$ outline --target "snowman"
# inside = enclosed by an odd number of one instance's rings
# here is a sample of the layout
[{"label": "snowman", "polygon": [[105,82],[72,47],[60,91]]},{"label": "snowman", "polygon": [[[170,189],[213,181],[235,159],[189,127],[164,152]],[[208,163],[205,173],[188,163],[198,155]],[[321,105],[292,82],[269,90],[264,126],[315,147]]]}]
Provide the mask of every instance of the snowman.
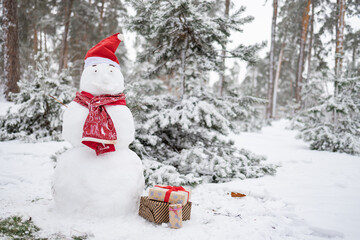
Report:
[{"label": "snowman", "polygon": [[85,57],[85,65],[80,82],[80,92],[77,92],[74,101],[70,103],[63,116],[63,138],[71,143],[72,147],[60,156],[53,176],[53,191],[56,208],[63,213],[76,213],[102,217],[115,216],[122,216],[136,213],[139,199],[144,187],[143,167],[138,156],[127,147],[134,139],[135,130],[132,112],[127,108],[124,92],[124,80],[117,57],[114,54],[123,37],[121,34],[114,34],[100,42],[88,51]]}]

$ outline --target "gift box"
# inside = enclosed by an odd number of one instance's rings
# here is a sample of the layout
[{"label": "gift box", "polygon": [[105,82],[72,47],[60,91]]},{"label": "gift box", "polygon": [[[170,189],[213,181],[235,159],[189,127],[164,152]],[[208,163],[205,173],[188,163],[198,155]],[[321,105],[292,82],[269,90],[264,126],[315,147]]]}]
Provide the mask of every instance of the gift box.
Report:
[{"label": "gift box", "polygon": [[191,191],[186,189],[182,187],[168,186],[157,185],[154,187],[149,188],[149,199],[166,202],[177,204],[181,204],[184,206],[190,200],[191,192]]},{"label": "gift box", "polygon": [[170,204],[169,209],[169,227],[177,229],[182,227],[182,204]]},{"label": "gift box", "polygon": [[[149,199],[148,197],[142,196],[140,200],[139,215],[146,219],[150,221],[158,224],[163,223],[168,223],[169,221],[169,209],[170,203],[163,202],[161,201],[157,201]],[[184,206],[182,206],[182,219],[183,221],[190,220],[191,214],[191,208],[192,204],[193,203],[189,202]]]}]

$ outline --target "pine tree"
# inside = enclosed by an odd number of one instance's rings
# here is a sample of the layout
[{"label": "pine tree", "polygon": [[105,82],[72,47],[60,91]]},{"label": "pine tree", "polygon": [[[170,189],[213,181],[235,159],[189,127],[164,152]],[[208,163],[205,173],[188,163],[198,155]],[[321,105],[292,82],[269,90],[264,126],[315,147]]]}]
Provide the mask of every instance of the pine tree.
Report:
[{"label": "pine tree", "polygon": [[[339,78],[335,75],[332,75],[333,78],[332,83],[336,82],[338,87],[338,91],[337,95],[319,95],[320,91],[315,88],[311,88],[305,87],[304,89],[311,89],[314,100],[312,106],[300,112],[298,116],[293,119],[293,127],[300,130],[298,137],[310,143],[310,149],[321,150],[336,152],[343,152],[351,154],[360,154],[360,76],[345,75],[344,77]],[[336,122],[334,118],[334,111],[336,114]]]},{"label": "pine tree", "polygon": [[274,54],[275,48],[276,26],[277,16],[278,2],[277,0],[273,0],[273,15],[272,19],[271,36],[270,50],[269,65],[269,76],[268,87],[267,96],[268,102],[266,110],[266,117],[267,119],[272,118],[273,110],[272,112],[273,106],[274,85]]},{"label": "pine tree", "polygon": [[[224,85],[226,84],[225,81],[225,63],[226,57],[225,59],[226,53],[226,45],[224,45],[223,48],[221,58],[222,56],[222,60],[221,69],[222,71],[220,75],[220,96],[223,96]],[[230,4],[230,0],[225,0],[225,17],[227,17],[229,16]]]},{"label": "pine tree", "polygon": [[[0,27],[0,56],[3,56],[4,54],[4,32],[2,27]],[[0,99],[1,99],[5,89],[5,83],[2,81],[0,81]],[[0,11],[0,26],[4,25],[3,24],[3,11]],[[4,68],[4,62],[3,58],[0,58],[0,69],[3,70]],[[0,79],[4,79],[4,71],[0,71]],[[0,8],[3,8],[3,5],[1,0],[0,3]]]},{"label": "pine tree", "polygon": [[305,57],[305,46],[307,38],[308,27],[309,23],[309,15],[311,3],[311,0],[307,0],[307,3],[302,15],[301,33],[300,42],[299,53],[297,70],[296,74],[295,87],[295,93],[296,103],[300,104],[301,102],[301,95],[300,95],[302,80],[303,69]]},{"label": "pine tree", "polygon": [[[232,132],[238,132],[244,128],[253,128],[253,123],[248,125],[256,114],[252,113],[254,104],[262,101],[258,99],[249,97],[241,98],[225,86],[226,96],[218,98],[207,85],[208,79],[207,68],[199,69],[195,54],[187,55],[187,61],[194,61],[194,65],[186,65],[187,94],[180,100],[172,88],[178,86],[173,81],[181,77],[181,58],[176,60],[176,56],[169,55],[176,49],[167,49],[170,53],[159,56],[156,52],[158,59],[154,59],[150,56],[135,64],[134,69],[127,86],[127,102],[129,107],[134,115],[136,126],[136,139],[131,147],[141,158],[143,162],[146,182],[147,185],[160,184],[180,185],[187,184],[196,184],[202,182],[222,182],[237,178],[257,177],[275,173],[275,166],[264,163],[265,158],[254,154],[244,149],[237,148],[227,135]],[[148,34],[154,39],[158,39],[157,34],[166,34],[155,29],[148,29]],[[138,29],[132,25],[139,24],[140,29],[145,19],[133,17],[139,21],[132,20],[131,27]],[[144,46],[145,52],[140,55],[145,57],[147,52],[154,47],[146,41]],[[177,64],[177,72],[168,68],[172,64]],[[182,47],[178,50],[181,54]],[[140,16],[144,12],[139,12]]]},{"label": "pine tree", "polygon": [[[240,86],[239,81],[240,66],[235,62],[234,66],[230,68],[228,73],[224,77],[225,80],[223,86],[223,96],[221,99],[227,103],[225,104],[232,105],[231,107],[235,113],[235,117],[232,121],[236,122],[239,131],[243,132],[254,131],[258,131],[264,126],[265,122],[261,115],[264,107],[266,103],[265,96],[258,97],[253,90],[256,88],[250,85],[243,89],[249,90],[243,92],[241,86],[244,88],[244,82]],[[213,87],[213,91],[216,93],[219,89],[220,81],[214,83]],[[248,78],[244,79],[247,83]]]},{"label": "pine tree", "polygon": [[[238,148],[228,138],[229,132],[237,132],[239,127],[235,119],[248,117],[245,105],[253,99],[245,99],[239,103],[237,98],[229,98],[225,101],[221,98],[215,97],[206,87],[197,87],[192,90],[192,95],[179,101],[176,97],[164,94],[154,95],[150,91],[133,93],[139,90],[138,86],[130,86],[130,92],[127,96],[129,106],[134,114],[136,126],[136,139],[131,148],[141,157],[145,170],[146,185],[161,184],[181,185],[186,184],[196,184],[202,182],[222,182],[234,179],[252,178],[275,173],[275,166],[264,163],[265,158],[254,154],[247,150]],[[147,80],[147,89],[163,89],[161,80]]]},{"label": "pine tree", "polygon": [[19,19],[19,33],[20,55],[21,69],[22,78],[34,77],[32,76],[23,76],[24,73],[29,73],[28,66],[35,67],[35,57],[38,51],[48,52],[50,50],[50,40],[57,41],[56,27],[58,26],[55,13],[57,10],[56,1],[21,0],[18,7]]},{"label": "pine tree", "polygon": [[[130,1],[138,14],[131,18],[127,25],[130,30],[135,31],[145,39],[144,51],[139,55],[139,60],[143,62],[148,61],[154,64],[154,67],[149,74],[161,78],[171,78],[175,80],[177,88],[175,91],[182,99],[185,93],[189,93],[187,87],[195,84],[196,85],[207,80],[206,72],[211,71],[222,72],[222,67],[221,47],[224,47],[231,30],[240,31],[243,24],[252,20],[251,16],[243,18],[240,15],[244,12],[245,8],[241,8],[228,17],[222,16],[214,17],[210,17],[214,3],[209,1],[180,0],[162,1],[158,0],[144,1]],[[255,62],[254,54],[256,50],[260,48],[260,45],[248,46],[240,45],[235,49],[226,51],[226,57],[236,57],[246,61]],[[198,83],[191,83],[195,78]]]},{"label": "pine tree", "polygon": [[[276,108],[272,109],[277,112],[277,117],[282,116],[287,116],[292,113],[295,109],[299,109],[299,104],[295,105],[296,97],[296,78],[300,76],[296,74],[299,67],[298,57],[300,54],[300,47],[301,37],[305,34],[301,34],[303,21],[302,15],[303,11],[298,11],[306,9],[308,0],[296,1],[279,2],[279,6],[275,43],[274,61],[277,65],[273,71],[277,70],[279,65],[279,77],[277,82],[276,101]],[[331,20],[327,19],[329,17],[328,13],[333,11],[334,6],[329,2],[317,0],[311,0],[314,13],[314,17],[311,21],[316,26],[313,30],[311,49],[311,70],[313,73],[327,71],[330,69],[327,61],[329,49],[331,42],[326,42],[322,36],[327,29],[334,28],[333,19],[331,14]],[[269,53],[253,67],[249,67],[246,79],[242,87],[242,92],[251,91],[244,89],[246,85],[250,84],[250,80],[255,81],[251,84],[257,88],[255,92],[259,93],[264,84],[264,78],[269,79],[269,67],[260,62],[269,61],[270,53]],[[303,66],[310,66],[305,62],[309,60],[308,51],[308,42],[303,39]],[[298,91],[300,91],[301,86],[307,82],[307,77],[305,74],[302,78],[302,83],[298,83]],[[330,22],[331,27],[327,25]],[[302,95],[297,94],[299,98]]]},{"label": "pine tree", "polygon": [[71,79],[67,72],[62,72],[60,75],[56,74],[57,68],[50,56],[39,53],[37,57],[37,64],[35,70],[29,69],[29,71],[35,71],[35,75],[34,79],[29,81],[25,79],[19,80],[20,93],[10,95],[15,104],[8,110],[6,115],[0,118],[0,140],[8,140],[17,139],[27,141],[50,140],[61,140],[62,112],[62,105],[54,100],[51,96],[55,97],[65,104],[71,101],[75,91],[70,85]]},{"label": "pine tree", "polygon": [[[321,75],[317,73],[319,81],[323,86],[334,85],[334,93],[326,93],[320,88],[318,83],[312,78],[308,79],[308,83],[304,84],[304,90],[302,94],[307,98],[304,105],[306,108],[297,115],[293,121],[293,127],[300,129],[299,137],[309,142],[311,149],[322,150],[337,152],[343,152],[351,154],[360,154],[360,123],[359,119],[360,107],[360,78],[358,72],[353,70],[353,64],[351,63],[344,67],[344,47],[347,43],[346,40],[351,41],[353,37],[344,35],[345,24],[344,19],[347,7],[344,0],[340,0],[335,3],[329,3],[323,10],[330,6],[331,10],[324,20],[319,31],[321,33],[328,31],[334,35],[336,40],[329,43],[335,43],[335,73],[326,72]],[[351,1],[349,3],[350,8],[359,5]],[[342,70],[346,67],[346,71]]]},{"label": "pine tree", "polygon": [[[104,5],[102,9],[102,0],[91,1],[85,0],[78,0],[73,3],[72,9],[73,13],[70,19],[69,34],[69,69],[74,80],[74,86],[79,87],[80,78],[83,68],[84,62],[84,58],[88,50],[106,37],[114,34],[117,32],[122,32],[122,26],[119,22],[121,18],[127,18],[127,13],[122,0],[108,0],[104,1]],[[127,71],[126,67],[128,62],[126,49],[124,43],[122,42],[116,53],[118,59],[122,69],[123,74],[126,75]],[[101,32],[99,32],[99,28],[101,28]]]},{"label": "pine tree", "polygon": [[5,90],[5,95],[8,100],[10,99],[10,93],[15,93],[19,92],[19,88],[17,84],[20,78],[20,72],[19,51],[18,28],[17,4],[17,0],[3,0],[3,13],[2,26],[4,33],[4,64]]},{"label": "pine tree", "polygon": [[245,77],[243,81],[241,82],[240,87],[240,91],[243,95],[247,96],[251,96],[264,99],[267,99],[267,83],[269,68],[268,59],[259,59],[255,65],[248,65],[247,68],[247,72]]},{"label": "pine tree", "polygon": [[59,66],[59,71],[60,71],[64,68],[66,69],[68,66],[68,53],[69,49],[68,44],[68,37],[70,22],[70,18],[73,8],[73,6],[74,0],[63,0],[62,3],[64,5],[63,18],[64,30],[63,34],[62,47],[61,56]]}]

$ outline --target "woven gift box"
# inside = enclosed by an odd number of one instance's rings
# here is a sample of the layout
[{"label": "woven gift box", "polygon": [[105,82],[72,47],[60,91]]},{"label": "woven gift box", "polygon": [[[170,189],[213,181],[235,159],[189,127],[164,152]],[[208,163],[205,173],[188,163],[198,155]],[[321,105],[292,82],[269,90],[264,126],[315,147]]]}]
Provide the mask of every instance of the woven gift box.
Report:
[{"label": "woven gift box", "polygon": [[[150,221],[158,224],[161,223],[165,223],[169,222],[169,209],[170,203],[163,202],[159,201],[151,200],[147,197],[142,196],[140,200],[139,215]],[[191,215],[191,208],[192,204],[193,203],[189,202],[184,206],[182,208],[182,220],[185,221],[190,219]]]},{"label": "woven gift box", "polygon": [[177,204],[181,204],[184,206],[190,200],[191,194],[191,190],[186,189],[180,186],[179,187],[175,186],[170,186],[156,185],[156,186],[149,188],[149,199],[166,202]]}]

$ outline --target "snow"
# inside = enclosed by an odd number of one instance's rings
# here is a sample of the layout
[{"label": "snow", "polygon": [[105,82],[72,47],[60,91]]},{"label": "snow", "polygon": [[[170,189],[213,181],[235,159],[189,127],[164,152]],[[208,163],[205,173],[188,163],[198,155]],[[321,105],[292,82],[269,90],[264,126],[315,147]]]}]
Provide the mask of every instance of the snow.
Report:
[{"label": "snow", "polygon": [[[285,130],[279,131],[284,127],[285,121],[274,123],[274,127],[264,129],[261,134],[249,133],[242,134],[243,138],[239,139],[237,143],[257,153],[267,155],[269,161],[277,162],[282,165],[275,178],[267,177],[255,181],[266,183],[266,191],[288,203],[294,205],[294,213],[306,221],[311,228],[327,230],[332,230],[333,233],[337,233],[347,239],[357,239],[360,232],[358,226],[360,226],[360,187],[359,182],[360,178],[360,174],[358,170],[360,166],[359,157],[344,154],[316,151],[309,150],[307,144],[295,139],[296,132]],[[257,145],[251,144],[256,142]]]},{"label": "snow", "polygon": [[[183,222],[183,228],[176,230],[168,228],[166,224],[155,225],[137,216],[125,218],[116,217],[99,219],[92,217],[68,216],[54,210],[54,204],[51,193],[51,180],[54,170],[50,155],[69,144],[62,142],[52,142],[32,144],[15,141],[0,142],[0,216],[4,217],[16,214],[31,217],[42,230],[40,235],[50,237],[60,233],[66,236],[89,234],[90,239],[237,239],[350,239],[358,239],[360,222],[360,157],[328,152],[310,151],[306,143],[294,138],[297,132],[284,129],[289,122],[282,120],[274,123],[272,127],[266,127],[259,133],[244,133],[232,136],[238,145],[268,157],[268,161],[281,165],[276,175],[253,179],[240,180],[221,184],[201,184],[192,190],[192,200],[193,204],[191,220]],[[227,194],[232,191],[244,193],[247,197],[236,199]]]},{"label": "snow", "polygon": [[4,96],[0,96],[0,116],[2,116],[6,114],[8,109],[11,107],[14,107],[14,104],[11,102],[9,102],[2,98]]}]

